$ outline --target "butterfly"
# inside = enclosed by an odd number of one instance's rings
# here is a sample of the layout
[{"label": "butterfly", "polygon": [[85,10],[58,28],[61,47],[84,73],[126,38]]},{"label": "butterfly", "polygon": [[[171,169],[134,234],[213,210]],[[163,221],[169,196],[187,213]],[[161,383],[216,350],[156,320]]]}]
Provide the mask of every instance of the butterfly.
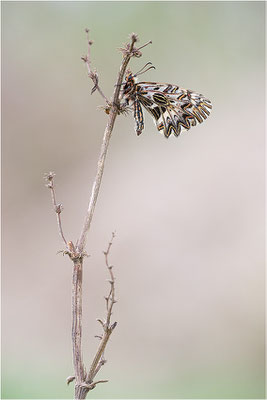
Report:
[{"label": "butterfly", "polygon": [[178,136],[184,130],[188,130],[198,123],[202,123],[209,115],[212,108],[211,102],[201,94],[170,84],[151,82],[143,82],[137,83],[136,76],[149,70],[156,67],[151,66],[145,71],[142,70],[152,63],[147,63],[138,73],[134,74],[129,70],[126,72],[125,81],[123,84],[122,95],[126,105],[133,106],[135,123],[136,125],[135,129],[138,136],[141,134],[144,128],[144,120],[142,106],[151,114],[159,131],[162,131],[167,139],[171,135]]}]

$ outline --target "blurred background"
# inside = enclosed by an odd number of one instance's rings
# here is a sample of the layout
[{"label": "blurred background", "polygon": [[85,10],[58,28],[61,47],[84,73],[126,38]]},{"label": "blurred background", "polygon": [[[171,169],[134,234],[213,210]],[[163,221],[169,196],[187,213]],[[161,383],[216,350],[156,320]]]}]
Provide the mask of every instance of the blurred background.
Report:
[{"label": "blurred background", "polygon": [[99,379],[109,379],[109,383],[97,386],[89,398],[264,398],[264,6],[264,2],[2,2],[2,121],[3,243],[2,299],[2,398],[73,398],[73,385],[67,386],[64,379],[73,373],[71,346],[71,261],[56,252],[63,248],[58,232],[49,192],[42,179],[45,172],[56,171],[57,202],[64,203],[63,226],[67,239],[75,241],[80,233],[94,177],[107,116],[98,106],[104,104],[98,93],[90,94],[92,86],[80,57],[88,52],[84,28],[91,29],[93,67],[99,72],[101,88],[111,97],[121,61],[119,49],[133,31],[139,35],[141,45],[150,40],[154,43],[143,50],[143,58],[131,60],[131,69],[136,72],[149,60],[157,67],[142,76],[141,80],[172,83],[202,93],[212,101],[214,107],[210,117],[202,124],[176,138],[165,139],[156,129],[151,117],[145,111],[145,130],[140,137],[135,136],[133,115],[118,117],[109,149],[101,190],[88,239],[87,250],[90,255],[84,265],[84,320],[83,324],[84,362],[88,366],[99,342],[93,336],[102,332],[96,319],[105,315],[104,297],[109,289],[103,254],[115,229],[116,235],[110,256],[116,277],[117,303],[114,310],[114,319],[118,324],[106,351],[107,364],[100,370]]}]

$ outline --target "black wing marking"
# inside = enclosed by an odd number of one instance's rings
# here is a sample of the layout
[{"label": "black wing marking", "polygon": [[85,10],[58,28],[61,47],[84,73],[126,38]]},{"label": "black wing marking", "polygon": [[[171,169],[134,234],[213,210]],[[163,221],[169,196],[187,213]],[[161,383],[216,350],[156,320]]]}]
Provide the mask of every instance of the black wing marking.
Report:
[{"label": "black wing marking", "polygon": [[202,123],[210,113],[209,111],[212,107],[211,102],[201,94],[188,90],[180,88],[178,86],[167,84],[160,84],[152,82],[137,83],[137,89],[136,94],[139,101],[153,117],[159,131],[163,130],[165,137],[169,137],[172,132],[176,136],[178,136],[182,130],[189,130],[190,128],[198,123]]},{"label": "black wing marking", "polygon": [[138,136],[142,133],[142,131],[144,128],[144,121],[142,108],[140,103],[138,99],[136,98],[134,101],[134,116],[136,124],[136,132]]}]

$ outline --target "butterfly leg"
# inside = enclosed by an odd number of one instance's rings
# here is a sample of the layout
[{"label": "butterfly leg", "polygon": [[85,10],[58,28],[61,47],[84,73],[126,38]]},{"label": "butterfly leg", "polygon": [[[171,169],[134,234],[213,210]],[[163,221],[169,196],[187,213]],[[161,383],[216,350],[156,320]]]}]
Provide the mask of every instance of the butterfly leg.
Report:
[{"label": "butterfly leg", "polygon": [[127,99],[123,101],[118,102],[120,103],[114,104],[116,107],[119,115],[122,114],[126,114],[133,109],[129,106],[129,100]]}]

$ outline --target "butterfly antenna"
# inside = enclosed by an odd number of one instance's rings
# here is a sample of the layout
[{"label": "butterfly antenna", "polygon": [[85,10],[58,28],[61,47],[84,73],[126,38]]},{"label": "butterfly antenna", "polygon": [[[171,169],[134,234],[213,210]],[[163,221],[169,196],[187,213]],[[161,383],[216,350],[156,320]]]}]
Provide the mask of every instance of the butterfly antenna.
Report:
[{"label": "butterfly antenna", "polygon": [[140,73],[135,74],[135,76],[140,75],[146,72],[151,69],[156,69],[152,64],[151,66],[146,69],[147,70],[142,71],[142,70],[138,72]]},{"label": "butterfly antenna", "polygon": [[141,69],[141,70],[138,71],[134,76],[137,76],[146,71],[142,71],[149,65],[152,65],[152,63],[150,62],[146,63]]}]

